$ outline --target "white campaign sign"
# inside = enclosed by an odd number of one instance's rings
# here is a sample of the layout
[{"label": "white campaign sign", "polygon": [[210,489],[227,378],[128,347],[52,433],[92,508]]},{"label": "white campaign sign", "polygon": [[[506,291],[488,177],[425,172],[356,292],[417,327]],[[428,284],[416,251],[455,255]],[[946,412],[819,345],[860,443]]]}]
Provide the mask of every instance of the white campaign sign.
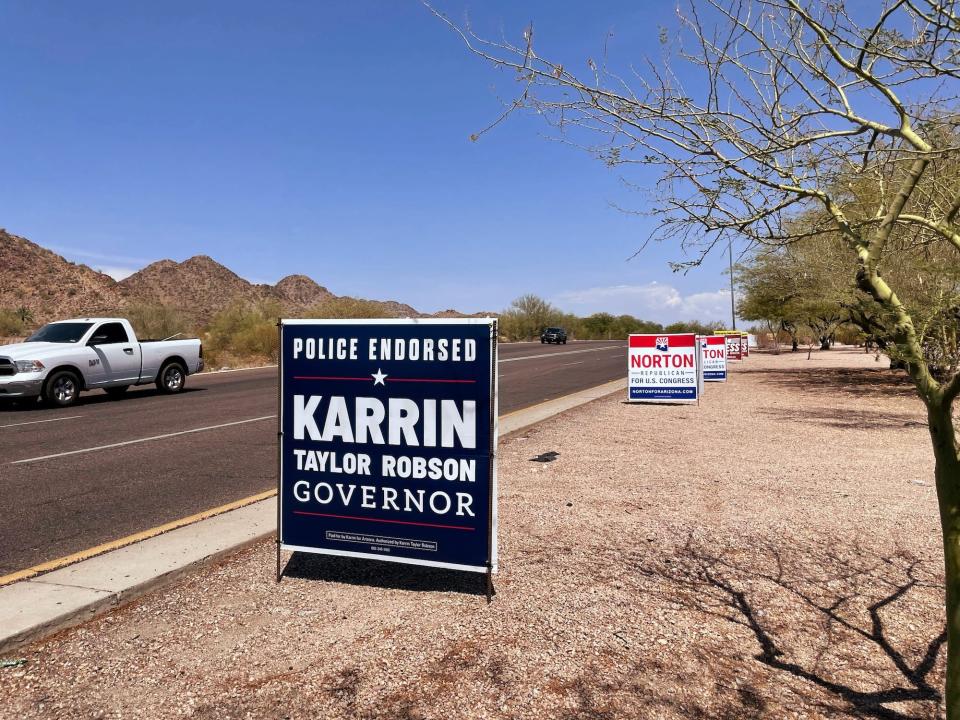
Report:
[{"label": "white campaign sign", "polygon": [[629,336],[628,361],[628,397],[629,401],[662,402],[686,402],[695,403],[699,400],[701,384],[699,376],[699,351],[695,334],[637,334]]},{"label": "white campaign sign", "polygon": [[708,382],[725,382],[727,374],[726,365],[726,339],[722,336],[705,336],[702,347],[702,355],[703,379]]}]

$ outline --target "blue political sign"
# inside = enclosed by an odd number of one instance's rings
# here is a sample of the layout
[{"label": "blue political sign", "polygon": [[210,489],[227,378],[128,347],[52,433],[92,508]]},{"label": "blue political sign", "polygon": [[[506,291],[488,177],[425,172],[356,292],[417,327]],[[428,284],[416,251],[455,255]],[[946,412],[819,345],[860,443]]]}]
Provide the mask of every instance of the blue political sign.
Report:
[{"label": "blue political sign", "polygon": [[496,321],[488,318],[470,319],[352,320],[282,320],[280,324],[280,399],[279,546],[283,549],[485,572],[496,570]]}]

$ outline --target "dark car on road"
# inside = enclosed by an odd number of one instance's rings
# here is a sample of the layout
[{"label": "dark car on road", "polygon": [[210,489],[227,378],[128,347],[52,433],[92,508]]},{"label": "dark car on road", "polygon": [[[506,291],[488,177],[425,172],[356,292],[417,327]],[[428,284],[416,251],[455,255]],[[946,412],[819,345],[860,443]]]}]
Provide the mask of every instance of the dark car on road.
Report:
[{"label": "dark car on road", "polygon": [[547,343],[566,344],[567,340],[567,333],[563,328],[555,327],[548,327],[541,333],[540,340],[542,344]]}]

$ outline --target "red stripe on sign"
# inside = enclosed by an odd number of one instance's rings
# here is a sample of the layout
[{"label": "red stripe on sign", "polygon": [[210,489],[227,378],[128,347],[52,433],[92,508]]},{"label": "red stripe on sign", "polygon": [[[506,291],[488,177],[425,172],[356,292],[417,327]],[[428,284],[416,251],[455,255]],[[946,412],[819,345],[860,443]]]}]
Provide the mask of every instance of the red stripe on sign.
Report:
[{"label": "red stripe on sign", "polygon": [[476,528],[465,526],[459,526],[395,520],[378,519],[363,517],[302,511],[295,511],[292,513],[300,515],[323,517],[364,521],[378,523],[406,525],[447,529],[472,531]]},{"label": "red stripe on sign", "polygon": [[725,345],[725,338],[722,336],[706,336],[707,344],[710,345]]},{"label": "red stripe on sign", "polygon": [[468,379],[434,379],[412,378],[396,378],[388,377],[387,382],[402,382],[425,383],[460,383],[471,384],[476,383],[476,380]]},{"label": "red stripe on sign", "polygon": [[641,334],[641,335],[629,335],[629,347],[652,348],[656,346],[656,342],[658,338],[667,338],[669,347],[696,347],[696,334]]},{"label": "red stripe on sign", "polygon": [[[384,382],[440,383],[476,384],[476,380],[468,379],[434,379],[412,378],[396,378],[385,376]],[[371,382],[371,376],[363,377],[314,376],[294,376],[294,380],[319,381],[358,381]]]},{"label": "red stripe on sign", "polygon": [[294,376],[293,380],[318,380],[341,381],[362,381],[371,382],[371,376],[363,377],[348,377],[326,376]]}]

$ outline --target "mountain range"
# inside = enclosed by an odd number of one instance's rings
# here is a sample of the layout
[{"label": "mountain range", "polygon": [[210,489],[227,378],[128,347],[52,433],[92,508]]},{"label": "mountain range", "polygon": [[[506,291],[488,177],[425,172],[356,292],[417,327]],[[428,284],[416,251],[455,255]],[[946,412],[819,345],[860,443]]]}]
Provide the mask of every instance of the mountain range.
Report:
[{"label": "mountain range", "polygon": [[[198,255],[180,262],[167,259],[154,262],[120,281],[80,263],[75,263],[27,239],[0,229],[0,309],[14,310],[24,307],[29,310],[36,325],[51,320],[78,316],[121,313],[132,305],[162,305],[175,308],[197,324],[205,324],[220,311],[233,304],[274,301],[280,304],[285,314],[293,316],[337,296],[306,275],[289,275],[273,285],[251,283],[208,256]],[[383,315],[389,317],[430,317],[405,304],[388,300],[374,301]],[[439,317],[461,316],[455,309],[435,313]]]}]

